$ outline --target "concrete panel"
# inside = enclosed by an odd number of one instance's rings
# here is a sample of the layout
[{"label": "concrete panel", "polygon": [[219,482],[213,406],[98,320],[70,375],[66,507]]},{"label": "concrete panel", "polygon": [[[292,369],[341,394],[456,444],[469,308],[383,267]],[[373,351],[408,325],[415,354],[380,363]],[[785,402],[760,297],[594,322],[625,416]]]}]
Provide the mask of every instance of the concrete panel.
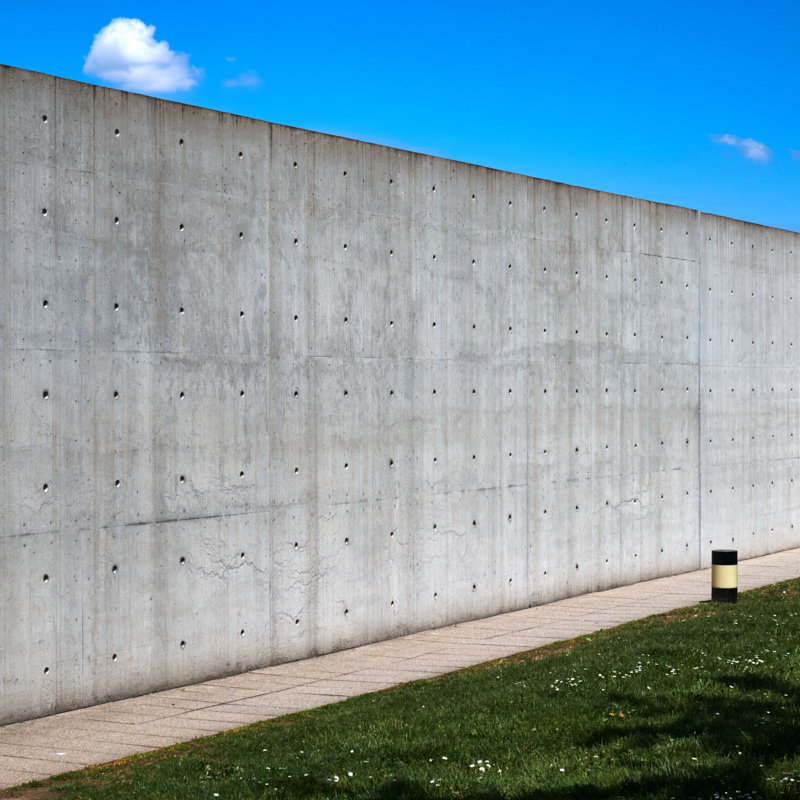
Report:
[{"label": "concrete panel", "polygon": [[0,431],[0,579],[0,681],[3,697],[0,723],[299,658],[616,585],[708,566],[713,547],[736,547],[743,558],[797,545],[800,314],[800,235],[666,206],[271,124],[3,67],[0,71]]}]

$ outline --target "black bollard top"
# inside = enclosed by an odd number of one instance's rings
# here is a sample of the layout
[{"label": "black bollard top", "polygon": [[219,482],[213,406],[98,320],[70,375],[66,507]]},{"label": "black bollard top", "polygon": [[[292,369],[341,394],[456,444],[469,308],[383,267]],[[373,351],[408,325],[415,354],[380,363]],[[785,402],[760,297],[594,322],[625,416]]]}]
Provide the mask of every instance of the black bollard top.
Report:
[{"label": "black bollard top", "polygon": [[731,549],[712,550],[712,565],[726,566],[738,564],[738,551]]}]

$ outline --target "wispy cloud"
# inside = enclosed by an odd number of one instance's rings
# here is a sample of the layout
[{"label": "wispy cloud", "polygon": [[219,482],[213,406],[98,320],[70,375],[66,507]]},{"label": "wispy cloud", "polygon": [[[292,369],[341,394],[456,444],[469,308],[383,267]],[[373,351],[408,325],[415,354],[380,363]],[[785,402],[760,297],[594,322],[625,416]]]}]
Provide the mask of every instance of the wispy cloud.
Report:
[{"label": "wispy cloud", "polygon": [[254,70],[249,70],[240,74],[236,78],[224,80],[224,86],[227,88],[256,88],[262,85],[262,81]]},{"label": "wispy cloud", "polygon": [[768,161],[772,151],[766,145],[751,138],[743,139],[737,136],[729,134],[713,134],[709,137],[717,144],[732,146],[736,148],[740,154],[749,159],[760,161]]},{"label": "wispy cloud", "polygon": [[125,90],[165,93],[188,90],[195,86],[202,77],[203,71],[189,65],[189,55],[172,51],[166,41],[157,42],[154,37],[155,26],[146,24],[138,19],[116,18],[96,34],[83,70],[87,74],[96,76]]},{"label": "wispy cloud", "polygon": [[789,148],[791,156],[793,160],[800,160],[800,150],[792,149],[794,148]]}]

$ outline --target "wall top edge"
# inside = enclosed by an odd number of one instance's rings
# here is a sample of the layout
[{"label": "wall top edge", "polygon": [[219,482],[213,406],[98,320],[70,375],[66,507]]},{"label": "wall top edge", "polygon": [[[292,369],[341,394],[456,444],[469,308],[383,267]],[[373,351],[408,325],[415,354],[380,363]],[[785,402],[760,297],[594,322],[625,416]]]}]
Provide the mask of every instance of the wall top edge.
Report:
[{"label": "wall top edge", "polygon": [[762,229],[800,237],[800,233],[789,230],[724,216],[687,207],[592,188],[505,170],[425,153],[421,151],[409,150],[324,132],[301,128],[188,103],[156,97],[141,93],[112,88],[0,63],[0,71],[22,80],[26,76],[53,81],[55,85],[64,84],[84,88],[91,88],[94,92],[121,96],[132,95],[150,103],[189,109],[193,111],[225,118],[245,120],[264,125],[271,128],[306,133],[311,136],[351,142],[364,146],[443,163],[463,166],[496,174],[523,178],[555,186],[589,192],[611,198],[615,198],[667,209],[678,209],[698,216],[698,223],[702,217],[714,220],[733,222],[756,229]]}]

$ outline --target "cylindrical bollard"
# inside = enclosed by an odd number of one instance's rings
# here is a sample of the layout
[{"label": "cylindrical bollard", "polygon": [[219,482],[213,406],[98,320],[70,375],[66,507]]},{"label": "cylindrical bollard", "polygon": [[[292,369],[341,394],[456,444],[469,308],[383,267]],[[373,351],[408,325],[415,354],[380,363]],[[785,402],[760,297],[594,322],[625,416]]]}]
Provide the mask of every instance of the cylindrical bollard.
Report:
[{"label": "cylindrical bollard", "polygon": [[738,554],[736,550],[726,550],[712,550],[712,601],[721,602],[736,603],[738,598]]}]

